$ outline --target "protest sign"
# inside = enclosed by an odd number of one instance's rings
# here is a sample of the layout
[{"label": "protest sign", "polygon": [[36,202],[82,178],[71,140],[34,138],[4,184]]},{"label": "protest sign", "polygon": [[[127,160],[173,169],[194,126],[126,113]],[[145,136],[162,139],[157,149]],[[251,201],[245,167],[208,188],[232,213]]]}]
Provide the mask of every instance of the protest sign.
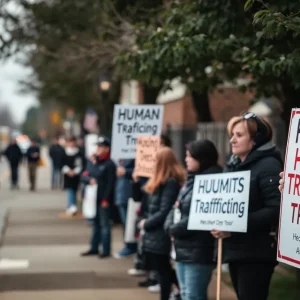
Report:
[{"label": "protest sign", "polygon": [[193,194],[189,217],[188,228],[190,230],[203,230],[207,231],[216,230],[232,232],[246,232],[247,230],[248,209],[249,201],[250,175],[250,171],[244,171],[240,172],[233,172],[220,174],[200,175],[196,176],[193,189]]},{"label": "protest sign", "polygon": [[134,159],[136,155],[137,136],[161,135],[163,116],[163,105],[115,105],[114,109],[114,113],[112,137],[112,149],[111,156],[113,160],[126,159]]},{"label": "protest sign", "polygon": [[135,171],[136,175],[143,177],[151,177],[154,171],[156,156],[158,150],[160,146],[160,137],[158,136],[140,136],[138,138],[136,154]]},{"label": "protest sign", "polygon": [[97,134],[87,134],[85,137],[85,152],[86,158],[90,158],[91,156],[95,154],[97,147],[96,142],[97,144],[98,136]]},{"label": "protest sign", "polygon": [[277,257],[278,261],[282,262],[295,267],[300,268],[300,191],[300,109],[293,109],[292,111],[287,145],[286,152],[284,174],[285,185],[282,194],[280,219]]}]

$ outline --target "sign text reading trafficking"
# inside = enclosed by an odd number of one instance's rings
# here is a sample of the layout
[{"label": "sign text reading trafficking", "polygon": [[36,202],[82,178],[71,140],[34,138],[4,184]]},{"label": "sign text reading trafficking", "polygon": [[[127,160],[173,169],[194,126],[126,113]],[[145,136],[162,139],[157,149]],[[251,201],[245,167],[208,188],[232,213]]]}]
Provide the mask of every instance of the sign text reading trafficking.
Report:
[{"label": "sign text reading trafficking", "polygon": [[242,171],[244,172],[240,172],[206,175],[200,175],[196,177],[194,185],[192,202],[190,210],[188,229],[193,230],[219,230],[237,232],[246,232],[247,230],[248,207],[249,197],[250,171]]},{"label": "sign text reading trafficking", "polygon": [[114,112],[112,146],[112,159],[131,159],[135,158],[137,141],[138,136],[153,136],[161,134],[163,117],[163,105],[115,105]]}]

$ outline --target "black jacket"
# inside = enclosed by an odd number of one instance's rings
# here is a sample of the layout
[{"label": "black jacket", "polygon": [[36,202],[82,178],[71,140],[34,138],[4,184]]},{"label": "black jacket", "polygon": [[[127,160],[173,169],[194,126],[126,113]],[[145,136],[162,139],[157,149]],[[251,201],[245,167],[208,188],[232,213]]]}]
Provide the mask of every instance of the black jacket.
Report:
[{"label": "black jacket", "polygon": [[276,261],[277,244],[275,239],[271,232],[277,231],[279,219],[281,194],[278,189],[279,175],[283,167],[283,165],[280,154],[272,144],[266,144],[261,147],[251,152],[242,163],[237,160],[231,159],[227,167],[227,171],[242,171],[251,170],[251,176],[249,202],[248,225],[247,233],[233,233],[230,238],[224,239],[223,244],[224,251],[223,258],[225,262],[241,261],[248,262],[255,262]]},{"label": "black jacket", "polygon": [[81,181],[85,183],[85,184],[89,184],[91,178],[96,179],[98,185],[97,196],[97,201],[99,205],[103,200],[109,201],[108,202],[113,205],[114,196],[114,192],[116,177],[116,166],[114,162],[109,158],[100,160],[95,164],[90,161],[87,162],[87,166],[81,177]]},{"label": "black jacket", "polygon": [[50,148],[49,151],[49,155],[55,168],[61,169],[63,165],[63,161],[64,153],[65,153],[64,149],[61,145],[57,144],[53,144]]},{"label": "black jacket", "polygon": [[34,164],[38,163],[38,162],[40,159],[40,148],[37,146],[30,146],[27,151],[26,153],[27,161],[30,164]]},{"label": "black jacket", "polygon": [[156,192],[149,196],[148,216],[144,224],[145,234],[143,238],[143,249],[147,252],[164,255],[169,255],[171,245],[170,238],[164,229],[164,224],[169,213],[177,199],[180,188],[180,184],[174,179],[168,179],[168,181],[164,184],[159,187]]},{"label": "black jacket", "polygon": [[[174,224],[174,210],[171,211],[165,224],[166,231],[174,238],[174,242],[176,255],[176,261],[188,263],[213,264],[214,260],[214,246],[215,240],[209,231],[201,231],[189,230],[187,229],[191,202],[192,198],[194,181],[195,175],[200,175],[200,174],[190,174],[186,183],[179,195],[179,209],[181,213],[181,218],[178,223]],[[221,173],[223,169],[219,166],[213,166],[201,173],[201,175],[207,174]]]},{"label": "black jacket", "polygon": [[4,151],[3,155],[4,154],[11,165],[19,165],[22,160],[23,156],[22,152],[20,148],[17,144],[12,144],[7,147],[8,148]]}]

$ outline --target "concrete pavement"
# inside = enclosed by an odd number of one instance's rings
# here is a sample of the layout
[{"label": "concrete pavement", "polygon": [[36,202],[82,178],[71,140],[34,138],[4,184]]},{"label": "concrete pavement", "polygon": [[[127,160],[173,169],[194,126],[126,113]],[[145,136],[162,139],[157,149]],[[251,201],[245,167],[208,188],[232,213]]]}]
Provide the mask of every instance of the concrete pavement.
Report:
[{"label": "concrete pavement", "polygon": [[[34,193],[29,193],[25,168],[21,172],[21,191],[9,191],[8,181],[3,182],[1,192],[0,207],[5,207],[9,209],[8,223],[3,244],[0,250],[0,258],[4,258],[29,261],[29,266],[24,268],[0,270],[0,300],[42,300],[46,299],[99,300],[132,300],[136,299],[151,300],[159,299],[159,294],[151,294],[145,289],[137,287],[137,282],[142,278],[134,278],[127,275],[127,270],[133,266],[132,259],[118,260],[112,258],[101,260],[95,257],[89,258],[81,258],[78,253],[87,250],[90,232],[90,228],[83,220],[77,219],[68,220],[59,218],[59,213],[65,210],[65,197],[63,192],[50,192],[50,168],[39,168],[38,192]],[[113,230],[113,253],[122,247],[122,229],[116,226]],[[234,294],[231,289],[224,285],[222,285],[223,300],[235,300]],[[215,278],[210,285],[210,300],[215,299]]]}]

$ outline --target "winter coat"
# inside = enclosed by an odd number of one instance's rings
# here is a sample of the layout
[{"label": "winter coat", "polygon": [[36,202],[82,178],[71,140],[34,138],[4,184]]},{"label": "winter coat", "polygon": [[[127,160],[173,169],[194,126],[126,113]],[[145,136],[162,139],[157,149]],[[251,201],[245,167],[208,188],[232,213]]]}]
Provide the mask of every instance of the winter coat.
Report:
[{"label": "winter coat", "polygon": [[114,197],[114,192],[116,177],[116,167],[113,161],[108,156],[103,159],[99,159],[95,165],[91,161],[87,161],[87,165],[86,169],[81,176],[81,181],[86,184],[90,184],[89,183],[91,179],[95,179],[98,185],[97,196],[97,202],[99,206],[102,201],[108,201],[112,206]]},{"label": "winter coat", "polygon": [[62,146],[58,144],[55,144],[51,146],[49,150],[49,155],[52,161],[54,167],[58,169],[62,169],[63,163],[62,161],[64,156],[64,152],[65,152],[63,147]]},{"label": "winter coat", "polygon": [[[80,174],[82,170],[82,164],[83,166],[82,158],[80,152],[78,148],[66,148],[65,151],[62,162],[63,166],[62,171],[64,175],[64,187],[65,189],[69,189],[69,188],[74,190],[77,191],[79,185],[80,179]],[[69,170],[74,170],[75,174],[77,175],[71,177],[67,174]]]},{"label": "winter coat", "polygon": [[[174,208],[170,213],[165,224],[166,231],[174,238],[174,242],[176,255],[176,261],[180,262],[189,263],[212,264],[214,263],[214,250],[215,240],[209,231],[203,231],[189,230],[187,229],[190,209],[193,191],[193,187],[195,176],[201,174],[189,174],[188,179],[185,185],[181,190],[179,196],[179,209],[181,214],[180,221],[174,225]],[[222,168],[216,165],[209,168],[202,172],[201,175],[207,174],[222,173]]]},{"label": "winter coat", "polygon": [[227,166],[227,172],[238,171],[243,171],[250,170],[251,174],[247,233],[232,233],[232,236],[223,240],[223,247],[224,251],[223,256],[224,262],[233,262],[237,261],[250,262],[276,262],[277,243],[274,237],[274,232],[277,231],[279,220],[281,194],[278,189],[279,174],[283,168],[281,156],[274,146],[268,143],[253,151],[249,154],[242,163],[236,157],[232,157]]},{"label": "winter coat", "polygon": [[143,239],[143,247],[144,251],[156,254],[165,255],[169,255],[170,251],[171,243],[170,238],[164,229],[164,224],[169,213],[177,199],[180,188],[180,184],[176,180],[171,178],[166,183],[161,185],[153,194],[149,196],[148,216],[144,224],[144,229],[145,233]]},{"label": "winter coat", "polygon": [[10,165],[19,165],[22,160],[23,156],[22,152],[20,148],[17,144],[12,144],[7,147],[7,148],[4,152],[4,157],[5,155],[8,161],[9,161]]},{"label": "winter coat", "polygon": [[128,200],[132,195],[132,182],[133,184],[132,175],[134,169],[135,163],[136,162],[132,159],[128,159],[126,160],[122,160],[119,165],[125,168],[126,172],[124,176],[117,177],[115,191],[115,204],[119,206],[120,205],[127,205],[128,201]]},{"label": "winter coat", "polygon": [[27,151],[26,154],[28,164],[37,164],[40,159],[40,148],[37,146],[30,146]]}]

